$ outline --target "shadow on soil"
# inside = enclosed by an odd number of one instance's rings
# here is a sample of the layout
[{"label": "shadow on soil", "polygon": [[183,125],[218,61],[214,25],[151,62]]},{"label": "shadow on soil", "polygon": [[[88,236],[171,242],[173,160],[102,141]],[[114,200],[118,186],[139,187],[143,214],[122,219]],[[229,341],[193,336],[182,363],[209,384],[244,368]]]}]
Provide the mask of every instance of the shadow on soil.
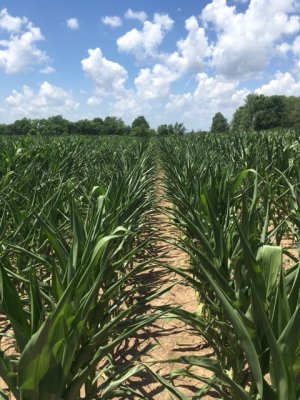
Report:
[{"label": "shadow on soil", "polygon": [[[163,235],[170,240],[170,230],[166,236],[167,223],[164,215],[161,221],[161,212],[157,212],[153,217],[153,222],[147,234],[147,236],[160,238],[147,247],[146,253],[135,261],[141,262],[147,259],[157,258],[157,264],[136,276],[134,284],[143,288],[137,291],[135,295],[131,300],[132,304],[136,304],[170,285],[174,282],[178,281],[175,276],[166,269],[158,266],[160,262],[166,263],[171,262],[174,257],[174,247],[163,241]],[[143,350],[147,349],[150,343],[155,344],[159,347],[161,338],[169,337],[189,331],[188,327],[181,324],[173,326],[161,326],[158,321],[137,332],[133,337],[126,341],[119,347],[114,355],[115,363],[125,363],[131,360],[139,360],[140,357],[144,361],[151,362],[153,358],[151,351],[144,354]],[[157,400],[169,398],[164,387],[157,381],[149,371],[144,370],[128,380],[129,385],[131,389],[138,392],[148,400]],[[175,353],[192,354],[200,349],[202,345],[193,344],[180,347],[176,346],[170,351]],[[151,302],[144,306],[139,314],[146,314],[153,313],[155,308]],[[191,382],[182,382],[179,387],[187,389],[194,394],[197,390],[197,386],[188,384]],[[170,380],[168,376],[168,372],[162,371],[163,367],[159,366],[154,370],[167,380]],[[202,399],[209,399],[220,398],[216,392],[211,391]],[[165,305],[173,305],[166,295],[161,304]],[[129,395],[121,400],[134,400],[138,398],[136,395]],[[162,349],[162,358],[164,358]],[[197,397],[191,397],[193,400]]]}]

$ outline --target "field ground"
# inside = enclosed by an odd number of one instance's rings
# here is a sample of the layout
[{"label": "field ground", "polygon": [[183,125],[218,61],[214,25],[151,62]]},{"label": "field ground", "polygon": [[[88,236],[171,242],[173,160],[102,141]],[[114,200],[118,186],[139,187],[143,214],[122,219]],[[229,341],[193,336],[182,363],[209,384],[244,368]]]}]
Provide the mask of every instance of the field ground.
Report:
[{"label": "field ground", "polygon": [[[129,354],[135,355],[149,344],[156,344],[155,348],[141,359],[145,362],[155,362],[173,359],[182,356],[192,355],[203,356],[212,356],[212,350],[206,347],[204,341],[182,322],[178,320],[166,320],[158,320],[156,323],[140,332],[128,344]],[[154,216],[155,236],[162,239],[156,241],[152,248],[152,254],[158,257],[157,264],[167,265],[184,268],[190,262],[187,254],[176,246],[176,241],[180,234],[179,229],[170,223],[170,218],[166,210],[172,205],[165,200],[162,182],[162,175],[160,172],[157,184],[156,191],[158,207]],[[197,310],[197,300],[195,291],[189,286],[185,285],[176,274],[168,271],[164,268],[154,266],[150,273],[148,272],[141,274],[139,278],[146,284],[151,284],[151,291],[162,290],[176,282],[174,286],[161,297],[152,301],[149,305],[149,312],[151,312],[151,307],[156,308],[167,305],[179,306],[188,311],[193,312]],[[170,395],[152,376],[148,371],[139,373],[139,377],[132,378],[131,386],[139,390],[148,400],[170,400]],[[174,386],[187,396],[192,396],[201,385],[189,378],[173,379]],[[150,368],[164,377],[169,374],[172,369],[183,368],[179,365],[158,363]],[[208,378],[211,374],[202,368],[192,370],[198,374]],[[211,391],[209,395],[201,397],[205,400],[219,398],[217,393]]]}]

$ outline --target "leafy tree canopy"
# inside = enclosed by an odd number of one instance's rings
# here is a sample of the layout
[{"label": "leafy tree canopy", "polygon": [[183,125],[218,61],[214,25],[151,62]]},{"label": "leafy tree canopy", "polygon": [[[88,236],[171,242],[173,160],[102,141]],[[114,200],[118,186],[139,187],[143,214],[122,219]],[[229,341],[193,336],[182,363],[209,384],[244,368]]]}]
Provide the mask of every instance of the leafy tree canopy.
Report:
[{"label": "leafy tree canopy", "polygon": [[215,133],[225,133],[229,131],[229,125],[227,120],[223,115],[222,113],[218,112],[214,115],[211,127],[210,132]]},{"label": "leafy tree canopy", "polygon": [[170,124],[169,125],[165,124],[159,125],[156,132],[158,136],[177,135],[181,135],[185,134],[187,130],[186,129],[183,124],[184,123],[180,123],[176,122],[174,125]]},{"label": "leafy tree canopy", "polygon": [[131,134],[135,136],[147,136],[151,134],[150,126],[148,122],[145,118],[144,116],[139,116],[132,122],[131,129]]},{"label": "leafy tree canopy", "polygon": [[231,125],[231,129],[235,131],[246,131],[253,130],[258,131],[276,128],[300,128],[300,98],[292,96],[281,96],[277,95],[269,96],[265,96],[261,94],[249,94],[246,99],[245,104],[237,109],[234,114]]}]

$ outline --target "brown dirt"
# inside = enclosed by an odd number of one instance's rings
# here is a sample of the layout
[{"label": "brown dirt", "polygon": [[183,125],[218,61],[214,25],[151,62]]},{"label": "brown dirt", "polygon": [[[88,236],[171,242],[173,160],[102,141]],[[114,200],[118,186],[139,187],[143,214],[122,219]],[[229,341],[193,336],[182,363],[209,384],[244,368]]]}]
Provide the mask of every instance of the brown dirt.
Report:
[{"label": "brown dirt", "polygon": [[[282,267],[285,271],[286,270],[292,267],[298,262],[299,262],[299,245],[297,246],[296,238],[295,237],[292,233],[291,231],[287,231],[283,236],[281,240],[279,245],[282,247],[283,251],[287,251],[290,255],[283,253],[282,262]],[[274,230],[274,226],[273,223],[270,223],[268,230],[269,235]],[[278,245],[276,241],[274,236],[271,244],[275,246]],[[293,230],[297,231],[297,227],[295,226],[294,225]]]},{"label": "brown dirt", "polygon": [[[299,254],[294,238],[291,234],[286,234],[283,238],[280,244],[281,247],[289,252],[294,258],[299,260]],[[291,259],[288,255],[284,254],[283,257],[283,269],[288,269],[294,265],[295,261]]]},{"label": "brown dirt", "polygon": [[[16,345],[15,341],[13,337],[13,332],[12,330],[8,328],[8,325],[6,319],[2,316],[0,316],[0,329],[1,335],[6,335],[0,337],[0,351],[4,352],[7,356],[18,356],[17,350],[16,349]],[[7,395],[9,400],[15,400],[15,398],[10,391],[2,378],[0,378],[0,389]]]},{"label": "brown dirt", "polygon": [[[176,319],[159,319],[155,324],[142,330],[128,343],[129,353],[129,358],[140,352],[149,344],[156,344],[155,348],[142,357],[142,362],[156,362],[191,355],[208,357],[213,356],[212,349],[207,346],[203,339],[188,326]],[[180,233],[179,229],[172,225],[168,214],[163,211],[171,206],[163,197],[164,193],[160,176],[157,184],[158,210],[153,217],[156,235],[159,239],[155,242],[152,251],[157,257],[157,264],[167,264],[178,268],[185,268],[190,263],[187,254],[176,246]],[[156,265],[152,270],[140,275],[138,279],[146,283],[151,283],[151,293],[165,288],[176,282],[174,286],[162,296],[152,301],[147,312],[153,312],[153,309],[167,305],[179,306],[190,312],[196,312],[198,306],[196,294],[192,287],[185,285],[178,275]],[[168,400],[172,398],[168,392],[161,384],[156,382],[152,375],[145,370],[136,377],[132,378],[130,386],[139,390],[148,400]],[[177,378],[172,380],[174,386],[182,393],[191,398],[203,384],[190,378]],[[159,363],[151,366],[152,370],[167,379],[170,372],[175,369],[182,369],[185,365]],[[198,368],[192,370],[196,375],[208,378],[212,375],[206,369]],[[202,399],[206,400],[219,398],[216,392],[211,391]],[[122,358],[129,359],[126,349]]]}]

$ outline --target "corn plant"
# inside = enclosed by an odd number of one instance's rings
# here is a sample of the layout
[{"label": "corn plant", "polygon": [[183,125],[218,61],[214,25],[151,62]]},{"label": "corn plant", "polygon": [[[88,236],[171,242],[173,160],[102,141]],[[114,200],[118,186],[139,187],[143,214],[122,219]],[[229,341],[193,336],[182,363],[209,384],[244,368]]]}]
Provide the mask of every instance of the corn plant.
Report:
[{"label": "corn plant", "polygon": [[[97,153],[92,147],[99,142],[83,143],[84,153],[80,141],[71,143],[61,140],[49,147],[53,152],[53,160],[47,158],[48,145],[38,140],[31,143],[9,142],[6,150],[10,157],[3,167],[1,199],[3,203],[0,266],[0,309],[7,321],[7,331],[14,349],[3,349],[0,354],[0,375],[15,398],[25,400],[44,399],[109,398],[135,391],[125,386],[125,380],[144,367],[133,362],[116,363],[113,355],[117,347],[140,329],[158,318],[163,311],[145,315],[140,312],[148,301],[161,294],[155,294],[142,299],[138,304],[132,305],[131,298],[139,292],[140,286],[133,278],[147,267],[148,261],[137,263],[133,260],[147,246],[147,241],[137,240],[148,227],[148,215],[153,206],[154,161],[147,144],[130,143],[126,156],[121,154],[120,143],[110,143],[114,148],[107,163],[87,168],[87,153],[91,149],[93,165],[103,152]],[[49,164],[48,176],[44,170],[44,162]],[[22,193],[17,192],[18,183],[22,183]],[[24,170],[31,178],[24,182]],[[76,180],[80,170],[84,172],[81,179]],[[39,168],[42,174],[36,176],[33,172]],[[2,398],[8,398],[2,390]],[[64,159],[68,153],[70,160]]]},{"label": "corn plant", "polygon": [[[188,271],[174,268],[199,294],[199,310],[192,313],[177,309],[172,314],[192,326],[214,350],[215,359],[195,357],[183,357],[177,361],[187,364],[189,369],[174,372],[172,376],[183,375],[198,379],[217,390],[225,399],[299,399],[299,328],[299,256],[294,257],[294,266],[288,271],[282,271],[282,248],[278,245],[284,233],[296,227],[289,214],[296,205],[295,188],[299,187],[296,170],[300,166],[296,150],[297,144],[291,136],[286,140],[289,144],[271,135],[259,138],[260,144],[267,143],[267,148],[260,148],[260,160],[255,166],[253,161],[259,155],[248,135],[244,138],[236,137],[221,139],[215,136],[201,138],[203,142],[195,145],[195,139],[163,143],[161,152],[166,175],[165,184],[168,196],[176,207],[170,210],[175,223],[182,229],[183,236],[180,245],[190,256],[191,264]],[[289,158],[279,165],[277,160],[272,160],[268,151],[274,148],[285,151]],[[211,370],[215,374],[212,379],[196,376],[192,371],[192,366],[200,366]],[[227,149],[225,160],[216,158],[216,147],[219,157]],[[204,387],[198,395],[206,394]]]}]

